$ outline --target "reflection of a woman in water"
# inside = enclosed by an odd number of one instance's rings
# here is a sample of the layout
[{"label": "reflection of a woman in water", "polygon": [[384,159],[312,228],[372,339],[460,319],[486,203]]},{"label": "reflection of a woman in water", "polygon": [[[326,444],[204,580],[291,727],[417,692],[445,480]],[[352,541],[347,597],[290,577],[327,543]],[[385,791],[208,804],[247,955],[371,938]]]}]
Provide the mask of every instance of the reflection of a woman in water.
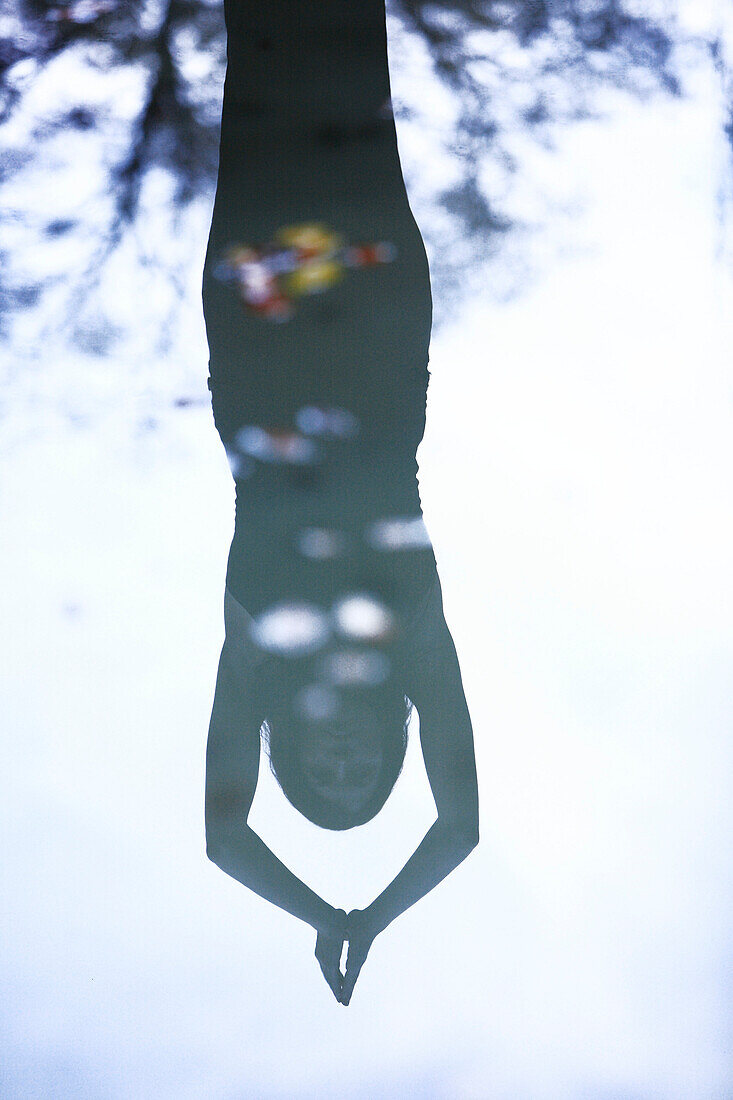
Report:
[{"label": "reflection of a woman in water", "polygon": [[[390,114],[384,0],[262,0],[256,4],[230,0],[225,5],[229,41],[218,186],[204,280],[204,306],[211,355],[210,382],[215,420],[230,459],[236,485],[236,523],[227,571],[225,630],[208,743],[206,818],[209,855],[225,872],[317,929],[316,956],[336,999],[347,1005],[373,937],[449,873],[478,842],[478,811],[472,735],[456,654],[444,617],[434,557],[422,523],[415,455],[424,427],[431,303],[425,250],[407,202]],[[348,915],[323,901],[283,865],[246,823],[257,781],[261,735],[266,738],[271,766],[287,799],[307,818],[326,829],[347,829],[370,820],[382,808],[402,768],[412,704],[419,713],[421,746],[439,817],[400,873],[371,905]],[[344,941],[350,943],[345,973],[338,969]]]}]

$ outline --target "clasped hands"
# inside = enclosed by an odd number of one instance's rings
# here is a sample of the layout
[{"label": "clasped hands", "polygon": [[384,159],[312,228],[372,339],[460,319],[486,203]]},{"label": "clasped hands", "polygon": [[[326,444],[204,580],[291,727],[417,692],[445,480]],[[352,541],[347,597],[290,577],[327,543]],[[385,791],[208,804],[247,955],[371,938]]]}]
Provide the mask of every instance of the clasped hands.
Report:
[{"label": "clasped hands", "polygon": [[[334,917],[328,929],[318,930],[315,953],[322,972],[338,1003],[348,1006],[357,979],[373,942],[379,930],[368,910],[353,910],[347,915],[344,910],[334,910]],[[340,964],[344,943],[348,943],[348,948],[345,972],[341,973]]]}]

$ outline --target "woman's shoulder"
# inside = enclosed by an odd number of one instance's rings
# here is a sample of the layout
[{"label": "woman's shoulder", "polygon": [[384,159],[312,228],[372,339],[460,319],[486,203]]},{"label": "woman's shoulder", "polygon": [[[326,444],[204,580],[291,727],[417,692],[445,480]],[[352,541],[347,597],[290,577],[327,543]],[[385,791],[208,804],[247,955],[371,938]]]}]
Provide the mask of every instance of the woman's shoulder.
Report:
[{"label": "woman's shoulder", "polygon": [[254,619],[244,606],[235,598],[228,588],[225,588],[224,609],[225,631],[225,648],[229,656],[238,663],[250,667],[259,665],[267,660],[269,654],[254,642]]},{"label": "woman's shoulder", "polygon": [[444,616],[441,586],[436,572],[430,584],[415,607],[413,613],[405,623],[395,653],[398,669],[405,685],[406,693],[420,709],[419,703],[443,696],[448,697],[455,695],[455,689],[461,686],[461,677],[454,642]]}]

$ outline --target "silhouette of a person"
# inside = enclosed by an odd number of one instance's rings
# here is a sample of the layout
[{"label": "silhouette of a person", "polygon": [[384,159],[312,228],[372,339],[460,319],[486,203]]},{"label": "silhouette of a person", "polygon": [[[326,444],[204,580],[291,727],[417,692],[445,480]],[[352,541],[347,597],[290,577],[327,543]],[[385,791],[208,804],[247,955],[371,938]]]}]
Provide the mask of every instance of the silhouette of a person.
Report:
[{"label": "silhouette of a person", "polygon": [[[228,453],[236,486],[235,530],[227,569],[225,629],[207,748],[206,821],[208,854],[221,868],[258,894],[312,925],[317,932],[316,957],[337,1000],[347,1005],[373,938],[459,864],[478,841],[478,805],[472,731],[454,646],[445,622],[434,556],[422,521],[415,454],[424,430],[432,301],[424,246],[407,201],[390,111],[384,0],[268,0],[255,3],[225,2],[228,48],[218,185],[204,277],[204,307],[210,350],[210,382],[215,422]],[[403,869],[369,907],[348,914],[327,904],[287,869],[247,824],[258,776],[260,737],[265,736],[272,768],[286,797],[307,819],[324,828],[347,829],[371,820],[384,804],[402,768],[412,704],[419,712],[421,748],[439,816]],[[345,975],[338,967],[345,940],[349,945]]]}]

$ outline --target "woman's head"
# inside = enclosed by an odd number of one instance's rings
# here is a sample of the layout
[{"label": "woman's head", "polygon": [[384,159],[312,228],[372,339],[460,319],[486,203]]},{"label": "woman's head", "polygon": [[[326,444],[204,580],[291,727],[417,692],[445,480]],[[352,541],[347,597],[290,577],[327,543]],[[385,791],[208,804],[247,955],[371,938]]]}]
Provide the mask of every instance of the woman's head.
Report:
[{"label": "woman's head", "polygon": [[407,743],[407,731],[412,705],[400,690],[390,684],[376,688],[340,692],[337,705],[329,714],[308,715],[282,698],[270,711],[267,722],[263,725],[272,770],[285,795],[294,807],[316,825],[329,829],[344,830],[370,821],[384,805],[402,769]]}]

